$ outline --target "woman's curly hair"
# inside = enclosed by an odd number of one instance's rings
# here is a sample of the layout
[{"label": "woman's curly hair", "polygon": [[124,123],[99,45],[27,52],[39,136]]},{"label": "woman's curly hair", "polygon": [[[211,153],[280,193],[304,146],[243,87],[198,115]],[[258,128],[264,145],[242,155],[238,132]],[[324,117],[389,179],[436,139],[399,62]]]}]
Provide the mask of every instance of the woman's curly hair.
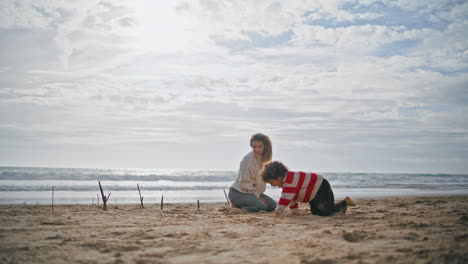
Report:
[{"label": "woman's curly hair", "polygon": [[255,141],[262,142],[264,146],[264,151],[262,156],[262,160],[263,162],[267,162],[271,161],[272,157],[272,145],[271,141],[269,137],[261,133],[253,134],[250,140],[250,146],[252,146],[253,141]]},{"label": "woman's curly hair", "polygon": [[268,163],[267,163],[261,173],[261,176],[264,182],[268,182],[271,180],[275,180],[279,178],[280,177],[284,177],[288,171],[288,168],[282,163],[278,161],[273,161]]}]

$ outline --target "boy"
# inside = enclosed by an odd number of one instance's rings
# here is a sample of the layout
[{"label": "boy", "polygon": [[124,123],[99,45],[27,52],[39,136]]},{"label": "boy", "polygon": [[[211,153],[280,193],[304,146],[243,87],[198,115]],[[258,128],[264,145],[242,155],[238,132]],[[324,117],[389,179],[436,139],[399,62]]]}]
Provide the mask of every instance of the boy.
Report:
[{"label": "boy", "polygon": [[282,188],[282,192],[275,211],[277,217],[281,215],[288,205],[292,214],[298,213],[298,206],[297,202],[309,203],[312,214],[322,216],[329,216],[336,212],[346,212],[348,206],[355,206],[354,202],[348,197],[338,203],[334,204],[334,195],[329,183],[320,175],[313,173],[297,172],[289,171],[285,165],[278,161],[273,161],[266,165],[261,174],[263,180],[273,186]]}]

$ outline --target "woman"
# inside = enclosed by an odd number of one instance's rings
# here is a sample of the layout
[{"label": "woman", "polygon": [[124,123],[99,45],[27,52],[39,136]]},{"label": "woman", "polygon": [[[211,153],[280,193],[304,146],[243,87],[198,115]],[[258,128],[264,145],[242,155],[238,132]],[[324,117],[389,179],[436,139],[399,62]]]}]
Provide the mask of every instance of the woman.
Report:
[{"label": "woman", "polygon": [[266,163],[272,160],[272,145],[268,136],[259,133],[253,135],[250,140],[250,144],[252,151],[245,155],[240,163],[240,167],[237,178],[229,190],[229,196],[232,206],[249,212],[268,211],[270,212],[275,210],[276,206],[276,202],[271,198],[263,193],[266,188],[266,184],[261,178],[260,173]]}]

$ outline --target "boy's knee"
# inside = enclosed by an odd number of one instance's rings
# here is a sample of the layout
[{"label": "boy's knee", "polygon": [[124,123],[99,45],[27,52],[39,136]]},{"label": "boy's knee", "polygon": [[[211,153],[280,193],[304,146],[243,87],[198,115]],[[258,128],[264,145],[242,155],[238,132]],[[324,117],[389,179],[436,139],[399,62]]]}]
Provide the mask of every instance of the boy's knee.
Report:
[{"label": "boy's knee", "polygon": [[331,207],[326,204],[322,203],[321,203],[317,206],[318,212],[319,210],[319,215],[324,216],[328,216],[332,215],[333,211]]}]

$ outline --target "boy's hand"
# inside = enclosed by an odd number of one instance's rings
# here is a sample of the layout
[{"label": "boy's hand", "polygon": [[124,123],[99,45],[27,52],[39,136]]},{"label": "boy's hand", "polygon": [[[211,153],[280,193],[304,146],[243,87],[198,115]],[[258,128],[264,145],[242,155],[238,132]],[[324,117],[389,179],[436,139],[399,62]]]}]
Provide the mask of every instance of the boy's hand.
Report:
[{"label": "boy's hand", "polygon": [[282,212],[277,210],[275,212],[275,217],[279,217],[282,216]]},{"label": "boy's hand", "polygon": [[300,215],[299,209],[294,209],[290,210],[291,215],[297,216],[295,215]]}]

